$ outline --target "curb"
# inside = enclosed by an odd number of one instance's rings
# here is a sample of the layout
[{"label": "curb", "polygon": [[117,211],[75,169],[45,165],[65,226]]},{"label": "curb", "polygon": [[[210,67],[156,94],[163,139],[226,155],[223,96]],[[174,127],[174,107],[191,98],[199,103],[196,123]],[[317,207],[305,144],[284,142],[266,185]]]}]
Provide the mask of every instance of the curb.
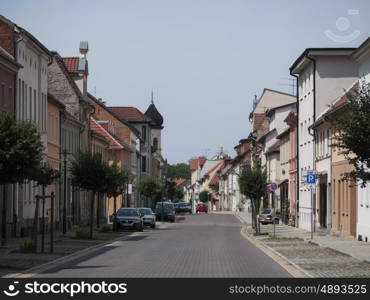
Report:
[{"label": "curb", "polygon": [[[1,277],[0,278],[30,278],[34,276],[50,269],[84,256],[104,247],[108,246],[116,242],[121,241],[125,241],[132,237],[137,236],[143,234],[143,232],[132,232],[134,233],[123,237],[120,237],[99,243],[98,245],[91,246],[70,254],[51,261],[45,263],[41,265],[24,270],[18,273],[9,274]],[[158,224],[156,227],[157,229],[166,228],[165,224]]]},{"label": "curb", "polygon": [[243,225],[240,234],[246,239],[272,259],[285,269],[289,273],[295,278],[312,278],[314,277],[302,268],[290,260],[286,257],[275,250],[247,233],[247,224],[237,213],[235,215]]}]

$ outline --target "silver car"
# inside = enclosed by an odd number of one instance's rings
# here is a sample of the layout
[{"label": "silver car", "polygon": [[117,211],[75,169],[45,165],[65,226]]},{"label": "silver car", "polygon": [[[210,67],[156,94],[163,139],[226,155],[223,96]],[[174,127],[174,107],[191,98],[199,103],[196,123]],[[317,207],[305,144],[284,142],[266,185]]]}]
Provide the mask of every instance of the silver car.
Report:
[{"label": "silver car", "polygon": [[117,211],[115,219],[117,228],[118,229],[131,229],[136,230],[142,232],[144,227],[143,218],[142,218],[139,210],[135,208],[121,208]]},{"label": "silver car", "polygon": [[263,225],[269,224],[273,224],[275,221],[275,224],[279,224],[280,214],[280,212],[277,208],[276,210],[272,209],[264,209],[259,215],[259,222]]},{"label": "silver car", "polygon": [[149,208],[139,208],[140,213],[143,219],[144,225],[146,226],[150,226],[151,228],[155,228],[156,224],[156,217],[152,210]]}]

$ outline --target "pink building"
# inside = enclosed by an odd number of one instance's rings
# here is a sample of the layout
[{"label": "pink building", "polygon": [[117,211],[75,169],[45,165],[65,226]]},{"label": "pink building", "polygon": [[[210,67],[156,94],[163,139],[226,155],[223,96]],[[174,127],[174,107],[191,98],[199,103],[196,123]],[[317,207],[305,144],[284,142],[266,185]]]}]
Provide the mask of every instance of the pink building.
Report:
[{"label": "pink building", "polygon": [[298,222],[297,218],[298,212],[298,206],[299,208],[297,197],[297,164],[297,112],[290,112],[288,116],[286,117],[285,121],[288,125],[290,130],[289,131],[290,147],[289,170],[289,190],[288,194],[290,206],[290,215],[289,224],[294,226],[298,226]]}]

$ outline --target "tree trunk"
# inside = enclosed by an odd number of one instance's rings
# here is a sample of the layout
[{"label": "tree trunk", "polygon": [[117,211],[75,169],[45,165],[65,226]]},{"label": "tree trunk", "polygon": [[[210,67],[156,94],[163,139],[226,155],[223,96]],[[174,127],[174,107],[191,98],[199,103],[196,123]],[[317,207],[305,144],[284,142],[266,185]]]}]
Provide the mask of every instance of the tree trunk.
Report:
[{"label": "tree trunk", "polygon": [[4,183],[3,188],[3,198],[2,217],[2,239],[1,244],[2,246],[6,246],[7,240],[7,232],[6,228],[7,224],[7,211],[6,213],[7,207],[7,203],[6,199],[7,195],[6,190],[6,186]]},{"label": "tree trunk", "polygon": [[252,219],[254,223],[255,229],[256,234],[258,235],[259,233],[259,229],[257,217],[256,207],[255,203],[256,199],[251,199],[252,201],[251,200],[252,206]]},{"label": "tree trunk", "polygon": [[118,196],[114,196],[113,199],[114,203],[113,204],[113,231],[115,232],[117,228],[116,227],[116,212],[117,210],[116,205],[117,207],[116,202],[116,197]]},{"label": "tree trunk", "polygon": [[101,195],[99,192],[97,195],[97,203],[96,218],[97,218],[96,223],[98,230],[100,227],[100,203],[101,205],[100,201]]},{"label": "tree trunk", "polygon": [[39,204],[39,197],[36,197],[36,201],[34,217],[33,224],[32,234],[32,238],[35,244],[36,250],[37,251],[38,233],[38,222]]},{"label": "tree trunk", "polygon": [[93,239],[93,232],[94,210],[95,193],[96,192],[92,191],[91,194],[90,212],[90,239]]}]

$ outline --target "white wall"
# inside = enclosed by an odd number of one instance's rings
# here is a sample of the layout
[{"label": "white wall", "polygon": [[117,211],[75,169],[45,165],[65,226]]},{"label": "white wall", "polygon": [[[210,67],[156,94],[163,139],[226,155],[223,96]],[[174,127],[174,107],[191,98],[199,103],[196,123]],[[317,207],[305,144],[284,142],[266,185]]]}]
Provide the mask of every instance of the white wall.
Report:
[{"label": "white wall", "polygon": [[[24,67],[19,69],[17,77],[17,114],[16,116],[18,120],[29,120],[34,122],[38,127],[45,150],[45,155],[47,152],[47,70],[48,56],[23,33],[23,39],[18,43],[15,51],[17,51],[17,61]],[[30,182],[32,183],[19,185],[16,194],[19,211],[17,216],[21,219],[29,219],[33,218],[35,206],[35,195],[41,191],[37,188],[34,188],[35,182]]]}]

